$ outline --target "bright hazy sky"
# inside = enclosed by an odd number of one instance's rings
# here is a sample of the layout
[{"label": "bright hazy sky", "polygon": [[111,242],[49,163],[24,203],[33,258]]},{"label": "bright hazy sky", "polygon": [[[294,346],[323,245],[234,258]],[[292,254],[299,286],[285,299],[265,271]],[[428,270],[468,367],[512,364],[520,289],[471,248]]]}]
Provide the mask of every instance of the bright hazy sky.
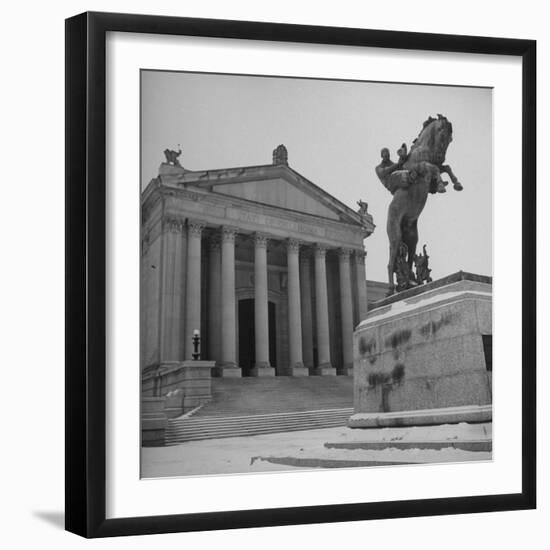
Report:
[{"label": "bright hazy sky", "polygon": [[190,170],[216,169],[272,163],[272,150],[282,142],[287,148],[291,167],[355,210],[358,198],[367,201],[377,227],[365,243],[367,251],[367,279],[387,281],[388,248],[386,228],[387,209],[392,197],[375,175],[374,168],[380,161],[380,148],[387,146],[396,160],[395,152],[403,141],[409,148],[428,115],[444,114],[453,124],[453,141],[448,148],[446,163],[450,164],[465,190],[456,193],[450,183],[445,194],[430,195],[419,220],[419,247],[427,243],[433,279],[461,270],[487,275],[492,275],[492,93],[490,89],[266,77],[142,71],[142,189],[158,172],[164,149],[182,147],[181,165]]}]

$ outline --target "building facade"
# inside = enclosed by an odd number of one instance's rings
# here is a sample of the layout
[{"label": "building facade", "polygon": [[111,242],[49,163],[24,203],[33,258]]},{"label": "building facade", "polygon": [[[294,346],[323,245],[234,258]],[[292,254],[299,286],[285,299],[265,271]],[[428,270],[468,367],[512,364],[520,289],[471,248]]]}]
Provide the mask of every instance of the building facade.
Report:
[{"label": "building facade", "polygon": [[289,167],[286,149],[280,145],[273,153],[273,164],[226,169],[191,171],[180,166],[178,160],[161,164],[158,177],[153,179],[142,193],[141,315],[140,324],[141,366],[143,373],[165,364],[192,359],[194,335],[198,330],[201,338],[200,358],[215,361],[214,376],[295,376],[351,373],[353,366],[353,329],[367,312],[364,240],[375,228],[365,203],[355,212]]}]

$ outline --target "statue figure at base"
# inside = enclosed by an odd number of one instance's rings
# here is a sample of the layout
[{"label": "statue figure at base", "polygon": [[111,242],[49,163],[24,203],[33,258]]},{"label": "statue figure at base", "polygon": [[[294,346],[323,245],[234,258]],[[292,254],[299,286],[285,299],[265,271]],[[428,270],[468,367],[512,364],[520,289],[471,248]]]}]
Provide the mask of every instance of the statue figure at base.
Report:
[{"label": "statue figure at base", "polygon": [[416,277],[412,268],[418,240],[417,221],[426,203],[429,193],[444,192],[447,183],[442,180],[441,173],[446,173],[451,180],[456,191],[464,189],[454,174],[450,166],[444,164],[447,149],[452,140],[452,125],[445,116],[439,114],[437,118],[429,117],[424,123],[421,131],[408,153],[404,143],[398,151],[399,160],[396,164],[392,162],[387,148],[382,149],[382,162],[375,169],[377,175],[385,187],[392,193],[393,197],[388,210],[387,229],[390,245],[388,268],[389,290],[391,295],[395,290],[394,273],[396,273],[396,263],[403,242],[407,248],[407,261],[411,285],[416,284]]},{"label": "statue figure at base", "polygon": [[430,274],[432,270],[429,267],[429,257],[426,250],[426,246],[424,243],[423,248],[423,254],[417,254],[414,256],[414,260],[416,275],[416,280],[419,285],[426,283],[433,282]]},{"label": "statue figure at base", "polygon": [[403,242],[401,242],[399,247],[397,256],[395,262],[395,266],[394,270],[397,284],[396,287],[397,293],[417,285],[415,281],[411,279],[411,270],[408,263],[408,246]]}]

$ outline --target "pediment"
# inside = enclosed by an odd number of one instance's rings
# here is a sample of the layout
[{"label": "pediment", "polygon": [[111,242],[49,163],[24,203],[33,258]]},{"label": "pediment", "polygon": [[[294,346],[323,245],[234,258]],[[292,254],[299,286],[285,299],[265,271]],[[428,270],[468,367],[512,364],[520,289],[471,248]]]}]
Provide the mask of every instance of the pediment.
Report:
[{"label": "pediment", "polygon": [[363,221],[359,214],[286,165],[267,165],[260,166],[186,173],[182,182],[188,185],[195,185],[217,194],[235,197],[257,203],[337,221],[363,225]]},{"label": "pediment", "polygon": [[302,188],[291,183],[284,178],[279,177],[273,179],[235,183],[214,186],[214,192],[237,197],[259,203],[335,220],[341,219],[338,212]]}]

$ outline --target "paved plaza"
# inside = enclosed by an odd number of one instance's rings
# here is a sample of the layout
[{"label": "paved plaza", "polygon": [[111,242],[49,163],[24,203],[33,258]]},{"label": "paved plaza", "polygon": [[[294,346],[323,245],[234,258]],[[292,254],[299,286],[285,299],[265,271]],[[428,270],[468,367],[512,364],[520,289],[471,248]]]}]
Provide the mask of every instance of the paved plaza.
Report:
[{"label": "paved plaza", "polygon": [[[423,427],[383,428],[370,430],[342,427],[271,434],[187,442],[177,446],[142,448],[142,474],[144,478],[279,471],[302,469],[345,467],[371,467],[391,465],[476,461],[492,460],[492,451],[472,451],[456,448],[459,442],[490,444],[492,435],[492,424],[468,424]],[[418,442],[423,448],[396,448],[400,445],[407,447],[406,442]],[[360,448],[362,443],[368,443],[377,450]],[[337,448],[337,444],[350,446],[355,448]],[[379,443],[388,443],[385,448]]]}]

